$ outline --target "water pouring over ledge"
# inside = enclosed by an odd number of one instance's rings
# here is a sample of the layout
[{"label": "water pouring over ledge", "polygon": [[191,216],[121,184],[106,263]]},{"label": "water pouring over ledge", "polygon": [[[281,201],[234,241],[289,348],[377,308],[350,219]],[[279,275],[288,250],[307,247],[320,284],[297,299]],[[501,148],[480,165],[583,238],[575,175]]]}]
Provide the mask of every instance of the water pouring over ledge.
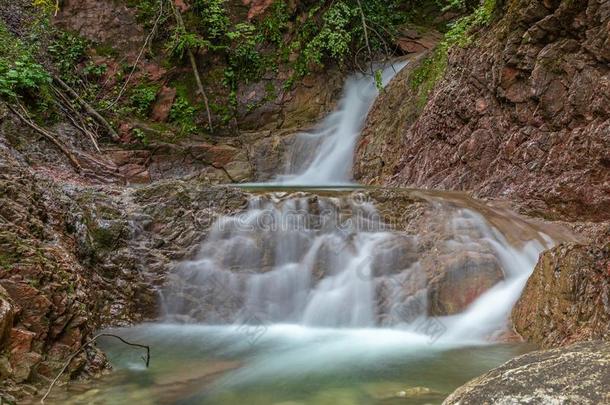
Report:
[{"label": "water pouring over ledge", "polygon": [[[314,131],[305,133],[299,134],[293,147],[284,174],[277,177],[273,183],[292,186],[350,184],[352,177],[352,166],[355,145],[364,125],[368,113],[379,93],[378,89],[373,79],[369,76],[361,74],[355,74],[347,79],[342,97],[338,104],[337,109],[324,119]],[[381,78],[382,86],[386,86],[397,73],[407,65],[407,61],[399,61],[378,69],[382,71]]]},{"label": "water pouring over ledge", "polygon": [[[109,341],[104,344],[118,370],[104,394],[115,403],[133,402],[124,392],[133,393],[139,402],[199,404],[347,403],[351,404],[404,403],[440,403],[454,388],[524,350],[522,346],[493,344],[499,334],[506,330],[508,316],[542,250],[553,245],[548,231],[505,210],[492,208],[456,193],[363,189],[350,184],[354,146],[377,91],[371,78],[356,76],[349,79],[337,110],[324,120],[316,131],[299,136],[285,172],[272,184],[244,185],[251,195],[248,207],[239,213],[218,218],[194,259],[177,265],[164,291],[164,321],[120,330],[121,335],[156,347],[152,370],[143,371],[137,355]],[[402,67],[384,69],[385,84]]]}]

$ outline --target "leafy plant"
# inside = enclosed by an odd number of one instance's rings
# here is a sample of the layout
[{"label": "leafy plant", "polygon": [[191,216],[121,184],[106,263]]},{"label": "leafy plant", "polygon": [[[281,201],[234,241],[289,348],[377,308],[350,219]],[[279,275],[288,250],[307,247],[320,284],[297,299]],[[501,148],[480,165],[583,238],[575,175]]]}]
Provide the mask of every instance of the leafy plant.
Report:
[{"label": "leafy plant", "polygon": [[147,117],[149,114],[153,103],[156,99],[157,94],[159,89],[159,85],[153,85],[144,83],[139,85],[133,89],[130,98],[131,104],[134,108],[137,114],[143,117]]},{"label": "leafy plant", "polygon": [[74,34],[62,31],[56,33],[54,40],[48,47],[48,51],[62,75],[62,79],[70,83],[74,83],[77,79],[75,74],[76,66],[86,59],[86,50],[89,45],[88,41]]},{"label": "leafy plant", "polygon": [[196,124],[195,124],[197,109],[190,104],[186,97],[179,95],[172,106],[169,117],[171,122],[178,124],[180,127],[180,135],[189,134],[195,132],[197,128]]},{"label": "leafy plant", "polygon": [[200,28],[201,26],[203,36],[209,41],[218,40],[222,41],[223,36],[229,31],[230,26],[230,22],[224,8],[225,0],[194,0],[194,7],[200,19]]},{"label": "leafy plant", "polygon": [[151,142],[150,141],[145,133],[142,129],[138,128],[133,128],[132,132],[136,139],[138,139],[142,144],[147,145]]},{"label": "leafy plant", "polygon": [[167,47],[172,56],[177,59],[182,59],[188,50],[205,49],[210,45],[210,42],[206,40],[196,33],[191,32],[187,32],[183,29],[177,27],[173,32],[171,39]]},{"label": "leafy plant", "polygon": [[9,33],[5,25],[0,22],[0,96],[11,98],[22,96],[32,96],[36,95],[38,100],[46,97],[48,91],[47,86],[51,81],[50,76],[43,66],[36,62],[29,49],[19,40]]}]

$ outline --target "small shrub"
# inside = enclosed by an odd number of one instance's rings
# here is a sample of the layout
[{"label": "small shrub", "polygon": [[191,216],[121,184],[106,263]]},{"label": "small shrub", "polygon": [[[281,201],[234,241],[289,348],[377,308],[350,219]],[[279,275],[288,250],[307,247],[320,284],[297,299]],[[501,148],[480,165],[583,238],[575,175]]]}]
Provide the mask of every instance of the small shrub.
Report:
[{"label": "small shrub", "polygon": [[183,96],[179,95],[172,106],[169,117],[170,121],[180,126],[180,132],[179,136],[192,133],[196,131],[197,127],[195,123],[196,119],[197,109],[191,105],[187,99]]},{"label": "small shrub", "polygon": [[148,117],[153,103],[156,99],[157,94],[159,89],[159,85],[153,85],[144,83],[139,85],[132,90],[130,98],[131,104],[135,110],[137,114],[143,117]]},{"label": "small shrub", "polygon": [[51,80],[50,76],[43,66],[37,63],[31,53],[22,42],[9,33],[5,25],[0,22],[0,96],[7,98],[12,98],[20,96],[30,96],[34,97],[38,100],[46,99],[48,91],[47,87]]}]

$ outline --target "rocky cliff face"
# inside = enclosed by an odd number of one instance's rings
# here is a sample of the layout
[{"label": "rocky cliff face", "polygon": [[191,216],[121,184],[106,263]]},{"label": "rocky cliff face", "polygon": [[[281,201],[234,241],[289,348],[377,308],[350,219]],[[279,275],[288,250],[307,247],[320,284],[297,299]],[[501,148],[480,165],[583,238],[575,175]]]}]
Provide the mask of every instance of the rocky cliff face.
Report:
[{"label": "rocky cliff face", "polygon": [[548,217],[610,219],[610,29],[610,3],[602,0],[574,1],[544,0],[511,0],[498,3],[500,19],[480,31],[474,41],[464,48],[457,46],[450,50],[446,71],[423,104],[414,86],[413,69],[404,69],[374,106],[358,149],[355,172],[356,178],[364,183],[447,189],[472,190],[479,197],[510,197],[527,201],[531,212]]},{"label": "rocky cliff face", "polygon": [[[76,177],[60,165],[53,166],[37,159],[36,148],[26,148],[20,153],[8,139],[18,135],[22,142],[34,135],[10,114],[4,113],[0,119],[0,396],[9,399],[34,394],[40,383],[53,378],[69,356],[91,338],[94,332],[106,326],[126,325],[158,316],[157,289],[174,261],[190,256],[206,234],[206,230],[217,215],[240,210],[245,205],[244,193],[225,187],[211,187],[205,175],[155,184],[142,189],[128,189],[100,184],[85,177]],[[107,367],[104,355],[92,346],[72,361],[63,378],[75,378],[99,373]],[[33,168],[28,161],[38,162],[42,167]],[[41,144],[34,138],[32,144]]]},{"label": "rocky cliff face", "polygon": [[585,340],[610,340],[610,242],[603,247],[598,247],[569,244],[559,246],[543,253],[519,301],[513,310],[512,317],[515,330],[525,338],[544,347],[555,347]]}]

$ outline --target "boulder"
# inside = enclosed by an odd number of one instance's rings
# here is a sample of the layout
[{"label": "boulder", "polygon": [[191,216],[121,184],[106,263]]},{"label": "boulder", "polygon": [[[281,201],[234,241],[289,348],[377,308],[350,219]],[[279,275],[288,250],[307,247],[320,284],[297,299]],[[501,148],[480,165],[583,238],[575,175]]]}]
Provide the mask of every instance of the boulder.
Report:
[{"label": "boulder", "polygon": [[461,312],[479,296],[504,278],[502,269],[496,257],[492,254],[469,251],[465,251],[452,255],[442,256],[435,264],[436,270],[432,270],[437,275],[431,280],[428,290],[428,315],[433,316],[453,315]]},{"label": "boulder", "polygon": [[552,347],[569,344],[577,341],[602,339],[610,341],[610,243],[600,247],[576,244],[561,244],[542,254],[537,265],[512,313],[512,318],[515,330],[529,341],[545,347]]},{"label": "boulder", "polygon": [[610,404],[610,342],[595,342],[577,343],[568,347],[533,352],[517,357],[479,377],[472,380],[456,390],[442,404],[447,405],[536,404]]}]

